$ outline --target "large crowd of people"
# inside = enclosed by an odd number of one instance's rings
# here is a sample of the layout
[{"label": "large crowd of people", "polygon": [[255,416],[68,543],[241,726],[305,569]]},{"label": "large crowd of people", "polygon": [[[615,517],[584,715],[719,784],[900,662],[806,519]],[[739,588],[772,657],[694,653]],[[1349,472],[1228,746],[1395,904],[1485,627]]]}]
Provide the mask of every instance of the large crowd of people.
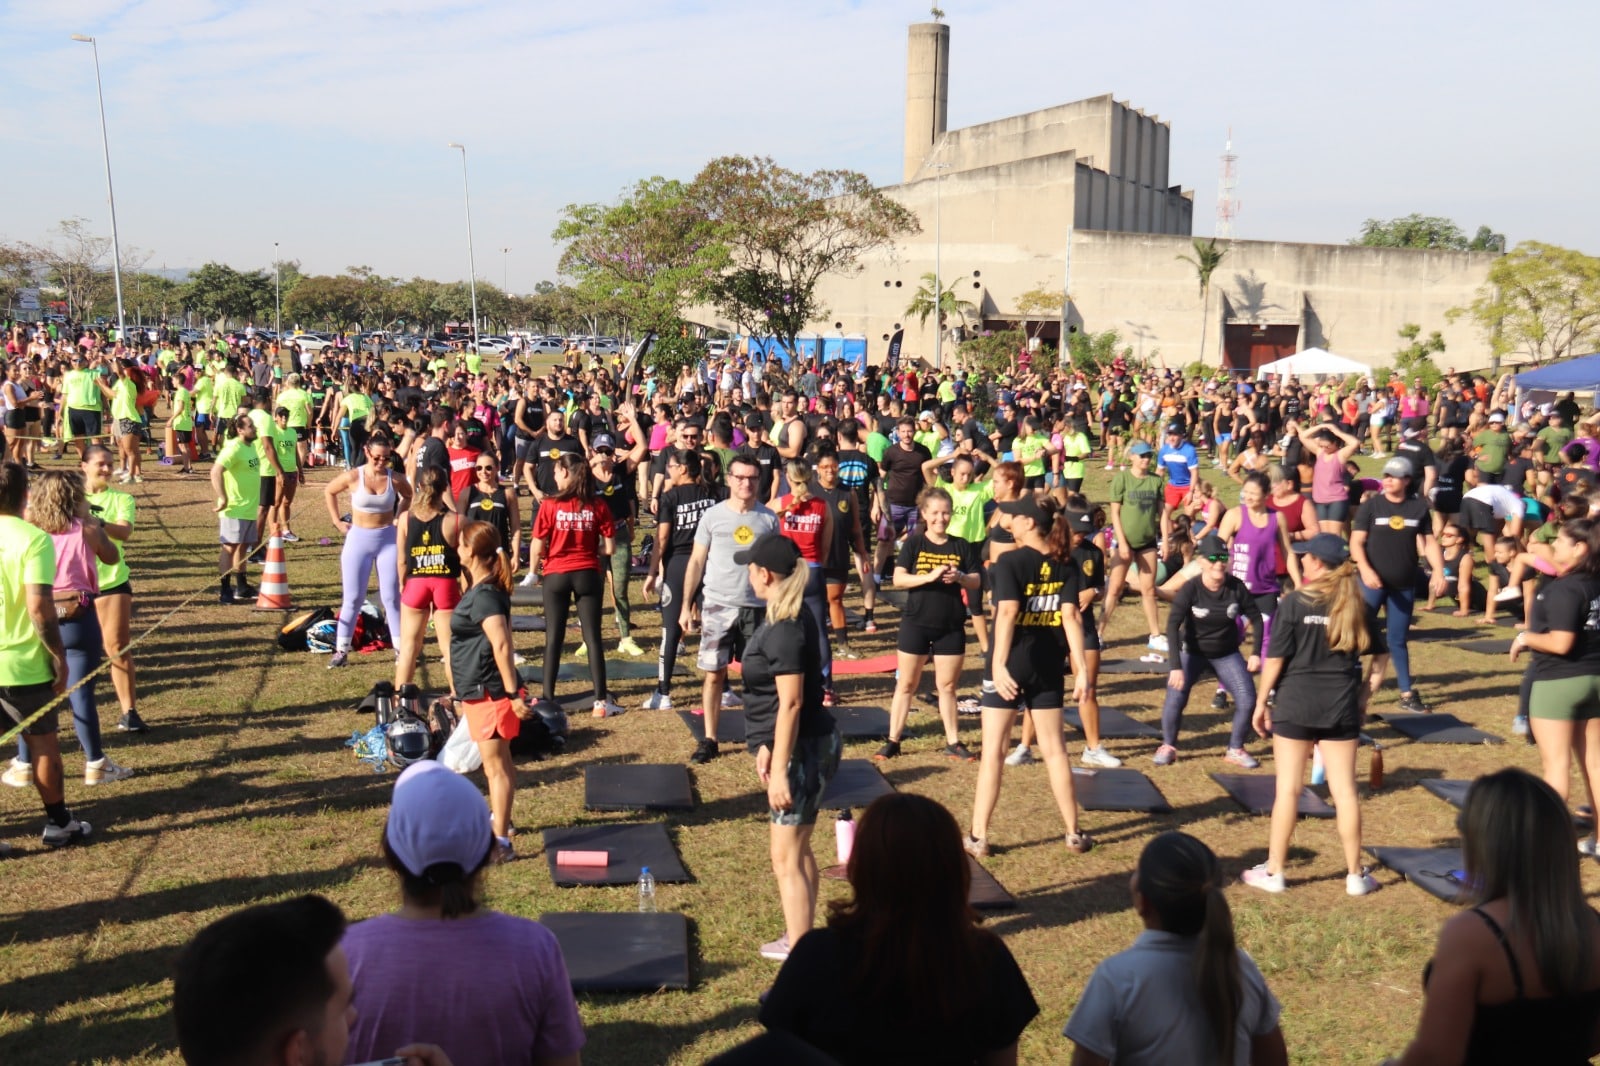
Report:
[{"label": "large crowd of people", "polygon": [[[478,901],[487,865],[513,860],[514,741],[531,711],[509,622],[519,584],[543,594],[542,700],[554,700],[563,656],[587,660],[597,719],[628,712],[608,684],[607,659],[655,657],[657,676],[641,711],[673,709],[674,670],[695,643],[704,734],[687,758],[700,765],[721,756],[720,713],[737,706],[771,816],[771,864],[784,930],[759,953],[784,963],[761,1020],[841,1062],[883,1061],[882,1047],[927,1049],[917,1061],[1005,1062],[1038,1006],[1003,943],[970,921],[966,858],[989,855],[1005,770],[1041,760],[1069,855],[1095,846],[1076,801],[1063,716],[1077,710],[1086,768],[1121,766],[1100,736],[1097,676],[1123,598],[1133,595],[1146,630],[1126,652],[1166,680],[1154,768],[1202,756],[1250,770],[1270,751],[1277,782],[1265,863],[1238,873],[1253,888],[1280,893],[1306,763],[1325,767],[1352,897],[1379,887],[1363,865],[1355,757],[1367,710],[1394,667],[1398,713],[1429,713],[1407,647],[1418,610],[1446,600],[1460,617],[1519,616],[1507,655],[1531,657],[1512,729],[1539,744],[1543,781],[1510,770],[1475,784],[1463,821],[1469,881],[1483,905],[1444,928],[1410,1062],[1490,1062],[1514,1030],[1540,1019],[1549,1062],[1584,1061],[1600,1017],[1600,961],[1572,855],[1598,851],[1592,834],[1574,843],[1567,807],[1574,756],[1591,805],[1600,761],[1600,525],[1589,501],[1600,481],[1600,419],[1567,396],[1541,406],[1519,399],[1510,380],[1447,372],[1437,385],[1385,375],[1317,383],[1130,367],[923,370],[709,357],[672,375],[625,375],[620,360],[569,355],[543,374],[518,357],[387,354],[339,343],[316,351],[248,329],[199,344],[18,323],[8,328],[0,498],[0,710],[25,728],[3,783],[37,790],[53,848],[91,835],[68,807],[54,708],[69,685],[87,787],[136,774],[105,754],[93,674],[107,658],[122,732],[142,733],[129,635],[134,498],[116,484],[186,479],[207,463],[218,529],[218,603],[252,603],[249,569],[270,537],[296,542],[291,505],[311,469],[333,468],[322,495],[341,545],[342,598],[329,668],[347,666],[373,578],[395,653],[394,688],[410,688],[431,625],[449,692],[483,758],[488,795],[431,763],[398,779],[383,854],[400,881],[400,911],[349,927],[330,905],[308,900],[236,914],[195,940],[179,970],[176,1013],[188,1062],[249,1061],[249,1049],[294,1036],[351,1062],[390,1053],[427,1062],[576,1062],[582,1039],[559,951],[536,924],[486,912]],[[1235,939],[1216,856],[1176,831],[1149,842],[1133,875],[1133,902],[1147,932],[1098,967],[1067,1027],[1075,1063],[1285,1062],[1277,1002]],[[854,894],[814,933],[819,871],[810,840],[822,793],[840,763],[838,663],[859,658],[851,637],[876,634],[885,602],[898,603],[895,689],[880,760],[897,759],[928,665],[948,758],[979,764],[966,829],[937,803],[899,794],[867,810],[848,869]],[[423,995],[422,957],[517,974],[490,999]],[[1210,675],[1215,709],[1234,708],[1225,744],[1209,751],[1181,732],[1192,690]],[[235,1002],[273,978],[303,981],[299,995],[275,989],[246,1021]],[[633,588],[661,605],[659,635],[632,620]],[[232,954],[257,942],[283,964],[248,973]],[[970,629],[983,664],[977,687],[960,691]],[[1105,499],[1085,496],[1085,468],[1104,463]],[[619,638],[601,633],[608,594]],[[40,466],[74,449],[78,468]]]}]

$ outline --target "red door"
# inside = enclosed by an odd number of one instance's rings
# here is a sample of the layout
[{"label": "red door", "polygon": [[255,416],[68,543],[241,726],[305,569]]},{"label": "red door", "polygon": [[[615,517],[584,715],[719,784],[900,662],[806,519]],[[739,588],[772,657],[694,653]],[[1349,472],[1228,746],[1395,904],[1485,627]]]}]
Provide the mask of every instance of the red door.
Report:
[{"label": "red door", "polygon": [[1298,349],[1299,326],[1293,325],[1255,325],[1230,323],[1225,326],[1224,345],[1224,363],[1230,369],[1253,371],[1263,365],[1295,353]]}]

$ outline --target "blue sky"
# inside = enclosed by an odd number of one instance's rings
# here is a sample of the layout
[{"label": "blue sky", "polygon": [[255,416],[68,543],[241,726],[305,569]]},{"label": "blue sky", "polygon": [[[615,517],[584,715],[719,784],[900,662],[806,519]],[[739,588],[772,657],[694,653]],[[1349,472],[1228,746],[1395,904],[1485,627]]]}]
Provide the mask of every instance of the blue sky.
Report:
[{"label": "blue sky", "polygon": [[[468,145],[479,276],[523,292],[553,274],[558,251],[548,236],[564,203],[609,199],[643,175],[688,176],[720,153],[769,154],[792,168],[851,167],[884,184],[900,178],[906,24],[928,18],[926,3],[839,0],[522,3],[458,0],[0,0],[0,40],[6,40],[0,118],[17,151],[0,182],[0,239],[40,240],[58,219],[81,215],[108,231],[92,55],[71,33],[98,36],[122,241],[151,253],[150,266],[193,267],[214,259],[246,269],[269,264],[275,243],[312,273],[366,263],[384,274],[461,278],[467,275],[459,156],[446,141]],[[1592,109],[1600,93],[1591,47],[1600,36],[1600,3],[1554,0],[1513,10],[1498,4],[1354,0],[1339,6],[1239,0],[1230,4],[1066,5],[1057,0],[943,0],[952,35],[949,118],[953,128],[1108,91],[1172,123],[1171,180],[1195,190],[1197,232],[1211,232],[1222,143],[1233,127],[1242,209],[1234,230],[1240,238],[1342,242],[1367,218],[1419,212],[1453,217],[1469,234],[1484,222],[1516,240],[1535,238],[1600,254],[1600,220],[1587,179],[1600,168]]]}]

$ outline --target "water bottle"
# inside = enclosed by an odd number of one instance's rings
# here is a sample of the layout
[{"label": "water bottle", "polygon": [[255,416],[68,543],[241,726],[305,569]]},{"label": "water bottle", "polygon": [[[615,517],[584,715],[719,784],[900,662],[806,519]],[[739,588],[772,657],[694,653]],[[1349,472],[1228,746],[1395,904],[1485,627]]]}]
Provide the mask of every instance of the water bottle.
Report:
[{"label": "water bottle", "polygon": [[639,913],[655,913],[657,909],[655,880],[648,866],[642,868],[638,883]]},{"label": "water bottle", "polygon": [[1326,775],[1325,767],[1319,745],[1314,745],[1311,775],[1311,785],[1316,786],[1321,786],[1325,783]]},{"label": "water bottle", "polygon": [[852,812],[848,808],[840,811],[836,823],[836,848],[837,860],[840,865],[848,865],[853,848],[856,826],[853,820]]}]

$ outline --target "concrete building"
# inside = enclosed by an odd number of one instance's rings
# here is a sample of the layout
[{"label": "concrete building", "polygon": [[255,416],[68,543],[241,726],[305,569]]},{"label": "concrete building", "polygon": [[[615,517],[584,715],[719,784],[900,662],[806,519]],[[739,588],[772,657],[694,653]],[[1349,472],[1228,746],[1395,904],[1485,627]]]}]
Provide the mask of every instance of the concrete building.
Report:
[{"label": "concrete building", "polygon": [[[1407,322],[1444,333],[1447,363],[1466,369],[1489,363],[1488,343],[1470,322],[1447,323],[1446,311],[1466,304],[1485,280],[1492,254],[1231,240],[1203,311],[1194,268],[1176,257],[1193,252],[1194,194],[1169,180],[1170,125],[1107,94],[955,130],[946,128],[950,27],[936,21],[909,27],[903,181],[883,191],[919,215],[923,232],[865,263],[857,275],[825,279],[819,295],[830,314],[812,327],[823,337],[861,333],[870,340],[869,361],[881,361],[888,335],[904,326],[907,357],[933,359],[934,322],[907,321],[906,311],[924,276],[935,271],[976,309],[972,328],[1003,328],[1018,321],[1017,299],[1030,290],[1072,293],[1066,311],[1067,327],[1096,332],[1115,328],[1137,356],[1157,353],[1167,365],[1184,366],[1199,357],[1203,326],[1206,362],[1248,368],[1314,345],[1378,367],[1389,362]],[[726,329],[732,326],[704,307],[692,313],[694,320]],[[1060,334],[1060,318],[1037,322],[1042,337],[1053,342]]]}]

